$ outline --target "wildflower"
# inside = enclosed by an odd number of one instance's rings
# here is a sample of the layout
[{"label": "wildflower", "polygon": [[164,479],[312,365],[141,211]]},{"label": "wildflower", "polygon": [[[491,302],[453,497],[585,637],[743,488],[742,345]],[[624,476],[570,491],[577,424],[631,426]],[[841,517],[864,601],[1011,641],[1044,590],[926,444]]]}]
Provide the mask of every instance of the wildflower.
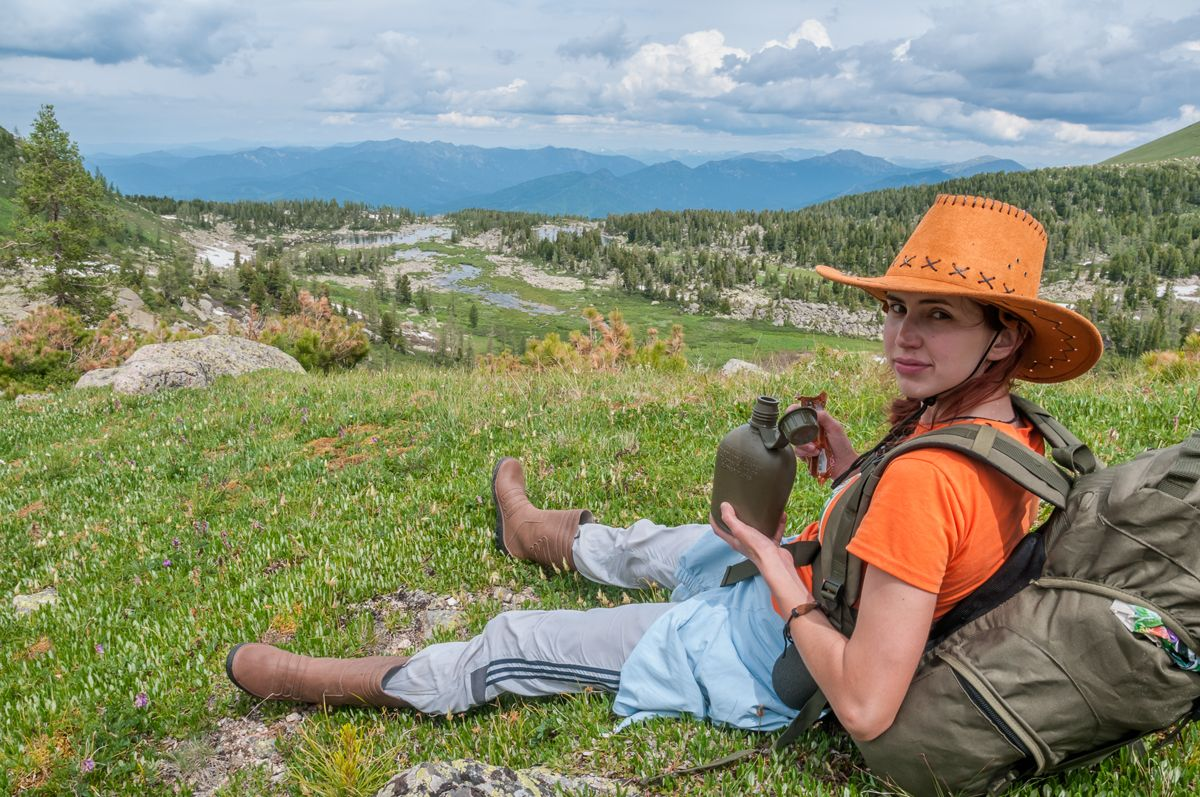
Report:
[{"label": "wildflower", "polygon": [[105,651],[104,645],[101,643],[95,643],[95,652],[99,655],[104,655]]},{"label": "wildflower", "polygon": [[163,562],[162,563],[162,567],[166,568],[171,566],[172,564],[171,560],[168,558],[164,558]]},{"label": "wildflower", "polygon": [[145,708],[148,704],[148,695],[144,692],[139,692],[134,699],[134,706],[137,708]]},{"label": "wildflower", "polygon": [[179,539],[180,538],[177,537],[173,538],[172,543],[173,547],[178,548],[181,544]]},{"label": "wildflower", "polygon": [[90,756],[81,761],[80,766],[80,770],[85,774],[93,771],[95,767],[95,762]]}]

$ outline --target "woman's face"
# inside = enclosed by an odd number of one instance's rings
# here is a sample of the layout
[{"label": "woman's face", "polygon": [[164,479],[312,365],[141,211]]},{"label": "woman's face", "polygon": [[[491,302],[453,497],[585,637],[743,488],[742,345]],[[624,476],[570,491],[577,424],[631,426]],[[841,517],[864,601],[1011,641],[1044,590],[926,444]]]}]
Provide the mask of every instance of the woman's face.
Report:
[{"label": "woman's face", "polygon": [[[910,399],[923,399],[957,386],[971,375],[997,332],[986,322],[982,306],[975,301],[962,297],[903,292],[888,292],[884,328],[884,353],[895,374],[901,393]],[[1009,347],[994,345],[987,359],[992,360],[1005,356]]]}]

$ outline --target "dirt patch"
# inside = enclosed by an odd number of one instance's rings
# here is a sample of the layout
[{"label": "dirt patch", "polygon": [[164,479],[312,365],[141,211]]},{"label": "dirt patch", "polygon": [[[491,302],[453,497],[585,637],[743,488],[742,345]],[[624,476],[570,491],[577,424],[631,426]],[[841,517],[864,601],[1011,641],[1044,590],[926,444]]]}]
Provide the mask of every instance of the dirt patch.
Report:
[{"label": "dirt patch", "polygon": [[357,612],[365,611],[370,613],[374,621],[374,643],[369,651],[370,655],[406,655],[420,649],[440,630],[458,629],[458,636],[465,636],[463,613],[468,606],[482,602],[494,602],[499,604],[499,611],[526,608],[538,603],[538,598],[529,587],[516,592],[501,586],[480,593],[466,593],[455,596],[439,596],[419,590],[401,589],[394,593],[380,596],[348,608]]},{"label": "dirt patch", "polygon": [[316,457],[327,457],[326,469],[334,471],[366,461],[372,455],[368,452],[359,450],[364,446],[373,446],[381,443],[380,426],[362,424],[341,428],[337,436],[317,438],[308,442],[306,446]]},{"label": "dirt patch", "polygon": [[165,758],[160,765],[160,773],[167,784],[186,787],[197,797],[207,797],[225,785],[233,774],[244,769],[266,768],[271,784],[280,784],[286,776],[285,764],[275,742],[295,733],[303,717],[316,709],[305,707],[289,714],[283,719],[269,724],[254,716],[220,719],[213,733],[198,739],[168,740],[164,747]]}]

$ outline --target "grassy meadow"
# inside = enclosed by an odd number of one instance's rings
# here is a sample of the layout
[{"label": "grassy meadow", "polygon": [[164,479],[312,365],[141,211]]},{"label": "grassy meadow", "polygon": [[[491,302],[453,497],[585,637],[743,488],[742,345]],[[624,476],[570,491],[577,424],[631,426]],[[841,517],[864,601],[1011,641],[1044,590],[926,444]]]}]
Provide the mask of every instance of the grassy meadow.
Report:
[{"label": "grassy meadow", "polygon": [[[431,717],[364,709],[301,712],[286,704],[261,705],[236,691],[224,678],[224,656],[236,642],[270,638],[301,654],[366,655],[383,647],[378,628],[403,629],[414,620],[401,611],[374,613],[363,604],[408,589],[457,598],[464,623],[437,631],[436,641],[475,633],[500,606],[502,589],[530,608],[586,607],[663,598],[661,590],[628,593],[505,558],[493,548],[489,477],[495,459],[511,454],[525,461],[533,499],[549,506],[586,506],[604,521],[622,525],[645,515],[670,524],[705,518],[714,448],[722,433],[746,420],[755,395],[829,392],[831,406],[861,448],[878,436],[890,382],[868,355],[822,350],[780,374],[724,380],[710,373],[514,374],[501,376],[420,366],[322,376],[267,373],[223,380],[208,390],[120,398],[106,391],[65,392],[38,404],[0,404],[0,793],[162,795],[183,790],[215,754],[213,734],[221,723],[248,721],[262,726],[286,768],[277,783],[265,767],[241,767],[217,794],[371,794],[381,776],[423,761],[469,757],[516,768],[542,764],[561,772],[635,779],[710,759],[772,738],[691,721],[655,721],[615,734],[608,694],[588,694],[533,701],[505,699],[463,715]],[[1197,382],[1122,365],[1071,383],[1022,391],[1052,410],[1109,461],[1177,441],[1200,424]],[[783,754],[766,754],[715,772],[671,778],[643,792],[669,794],[876,794],[885,788],[861,767],[849,738],[823,727]],[[1200,786],[1200,754],[1190,729],[1180,742],[1142,761],[1125,752],[1097,769],[1021,788],[1022,795],[1194,794]],[[824,491],[802,477],[788,511],[796,527],[820,510]],[[58,603],[18,616],[12,597],[55,587]]]}]

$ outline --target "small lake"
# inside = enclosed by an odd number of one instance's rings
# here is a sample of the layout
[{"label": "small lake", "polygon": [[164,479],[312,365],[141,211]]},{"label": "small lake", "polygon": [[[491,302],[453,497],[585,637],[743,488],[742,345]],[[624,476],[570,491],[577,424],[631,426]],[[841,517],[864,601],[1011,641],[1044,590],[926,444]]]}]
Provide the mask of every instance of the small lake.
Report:
[{"label": "small lake", "polygon": [[377,233],[360,233],[338,236],[333,241],[334,246],[341,248],[359,248],[378,247],[399,244],[415,244],[425,241],[440,239],[448,239],[453,232],[452,228],[441,226],[423,226],[409,232]]},{"label": "small lake", "polygon": [[435,275],[431,278],[434,284],[440,287],[476,296],[489,303],[503,308],[512,309],[534,314],[562,314],[561,310],[552,306],[524,300],[515,295],[488,290],[479,286],[460,284],[466,281],[479,277],[482,272],[479,268],[463,262],[448,272]]}]

